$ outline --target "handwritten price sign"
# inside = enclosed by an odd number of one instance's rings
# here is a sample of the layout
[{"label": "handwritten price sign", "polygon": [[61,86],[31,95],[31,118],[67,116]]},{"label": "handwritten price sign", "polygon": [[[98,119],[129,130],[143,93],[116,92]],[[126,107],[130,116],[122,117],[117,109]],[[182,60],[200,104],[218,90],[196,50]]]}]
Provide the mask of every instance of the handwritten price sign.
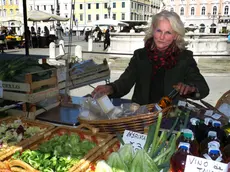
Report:
[{"label": "handwritten price sign", "polygon": [[186,159],[185,171],[184,172],[216,172],[228,172],[228,164],[220,163],[222,162],[217,162],[212,160],[208,160],[203,158],[196,157],[194,156],[188,155]]},{"label": "handwritten price sign", "polygon": [[140,149],[143,149],[144,146],[146,141],[147,136],[146,135],[135,132],[129,130],[125,130],[123,136],[123,140],[125,144],[132,144],[132,145],[134,149],[134,151],[136,151]]}]

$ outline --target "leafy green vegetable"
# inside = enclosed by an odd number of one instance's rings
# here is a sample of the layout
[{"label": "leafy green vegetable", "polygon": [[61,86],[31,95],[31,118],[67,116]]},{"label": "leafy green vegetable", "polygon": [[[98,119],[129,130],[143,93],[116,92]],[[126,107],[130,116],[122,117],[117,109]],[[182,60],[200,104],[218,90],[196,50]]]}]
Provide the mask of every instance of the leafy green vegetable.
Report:
[{"label": "leafy green vegetable", "polygon": [[132,163],[131,167],[130,172],[159,172],[159,170],[156,165],[148,154],[144,149],[140,150],[137,150],[137,152],[132,162]]},{"label": "leafy green vegetable", "polygon": [[77,134],[73,134],[69,135],[65,134],[61,136],[55,136],[46,142],[42,143],[38,148],[37,150],[25,150],[20,156],[17,151],[13,156],[14,159],[20,159],[25,162],[29,164],[34,168],[39,170],[43,172],[65,172],[84,157],[87,152],[96,146],[96,144],[87,140],[85,140],[81,141],[79,136]]},{"label": "leafy green vegetable", "polygon": [[114,152],[109,156],[109,157],[107,161],[108,165],[112,168],[113,172],[129,172],[128,168],[121,158],[119,154],[120,153]]},{"label": "leafy green vegetable", "polygon": [[120,148],[119,152],[118,152],[120,156],[123,161],[127,166],[127,167],[131,167],[130,166],[134,157],[134,155],[133,148],[131,144],[125,144],[124,146]]}]

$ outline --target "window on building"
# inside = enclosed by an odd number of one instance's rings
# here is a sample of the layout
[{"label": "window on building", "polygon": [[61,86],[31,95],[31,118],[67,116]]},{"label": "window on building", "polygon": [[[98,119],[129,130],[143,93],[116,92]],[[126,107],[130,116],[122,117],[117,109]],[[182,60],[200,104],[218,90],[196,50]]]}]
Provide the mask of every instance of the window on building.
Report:
[{"label": "window on building", "polygon": [[125,2],[122,2],[122,8],[125,8]]},{"label": "window on building", "polygon": [[229,7],[227,6],[225,6],[224,10],[224,14],[227,15],[228,15],[229,11]]},{"label": "window on building", "polygon": [[174,0],[171,0],[172,3]]},{"label": "window on building", "polygon": [[46,5],[44,5],[44,10],[46,10]]},{"label": "window on building", "polygon": [[122,13],[122,16],[121,20],[125,20],[125,13]]},{"label": "window on building", "polygon": [[172,8],[169,10],[172,12],[174,12],[174,9]]},{"label": "window on building", "polygon": [[194,15],[195,13],[195,8],[193,6],[191,9],[191,15]]},{"label": "window on building", "polygon": [[83,8],[83,4],[80,4],[79,8],[82,10]]},{"label": "window on building", "polygon": [[205,11],[206,11],[204,6],[203,8],[202,6],[201,15],[205,15]]},{"label": "window on building", "polygon": [[30,10],[33,10],[33,6],[30,6]]},{"label": "window on building", "polygon": [[68,18],[68,14],[65,14],[65,17]]},{"label": "window on building", "polygon": [[99,20],[99,14],[96,14],[96,20]]},{"label": "window on building", "polygon": [[99,3],[96,3],[96,9],[99,9]]},{"label": "window on building", "polygon": [[89,13],[88,17],[88,21],[91,21],[91,15]]},{"label": "window on building", "polygon": [[83,14],[80,14],[80,21],[83,21]]},{"label": "window on building", "polygon": [[13,5],[13,0],[10,0],[10,5]]},{"label": "window on building", "polygon": [[117,14],[113,13],[113,19],[116,20],[116,15]]},{"label": "window on building", "polygon": [[113,2],[113,8],[116,8],[116,2]]},{"label": "window on building", "polygon": [[3,5],[6,5],[6,0],[3,0]]},{"label": "window on building", "polygon": [[131,2],[131,8],[133,8],[133,2]]},{"label": "window on building", "polygon": [[108,14],[104,14],[104,19],[107,19],[108,18]]},{"label": "window on building", "polygon": [[18,0],[15,0],[15,4],[18,5],[18,3],[19,5]]},{"label": "window on building", "polygon": [[180,11],[180,15],[184,15],[184,7],[181,7]]},{"label": "window on building", "polygon": [[66,3],[65,6],[65,10],[69,9],[68,8]]},{"label": "window on building", "polygon": [[16,13],[20,12],[19,11],[19,9],[16,9]]},{"label": "window on building", "polygon": [[108,3],[104,3],[104,8],[107,9]]},{"label": "window on building", "polygon": [[91,9],[91,4],[88,4],[88,9]]},{"label": "window on building", "polygon": [[216,15],[217,13],[217,7],[215,5],[213,8],[213,15]]},{"label": "window on building", "polygon": [[39,12],[39,5],[37,5],[37,9]]},{"label": "window on building", "polygon": [[10,9],[10,13],[12,16],[13,13],[13,9]]}]

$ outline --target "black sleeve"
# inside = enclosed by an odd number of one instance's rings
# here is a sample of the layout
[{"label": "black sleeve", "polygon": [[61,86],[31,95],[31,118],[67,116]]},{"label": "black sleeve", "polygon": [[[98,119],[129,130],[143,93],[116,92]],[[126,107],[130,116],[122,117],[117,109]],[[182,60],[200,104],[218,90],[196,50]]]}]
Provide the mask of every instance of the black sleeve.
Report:
[{"label": "black sleeve", "polygon": [[194,86],[197,88],[197,92],[193,94],[192,94],[190,98],[196,100],[202,99],[206,97],[209,93],[209,88],[207,82],[206,83],[205,79],[200,72],[196,62],[193,57],[192,51],[188,57],[187,62],[188,66],[186,72],[185,79],[185,83],[189,85]]},{"label": "black sleeve", "polygon": [[114,92],[110,97],[115,98],[121,97],[129,93],[131,89],[134,85],[136,81],[137,73],[137,61],[138,55],[137,51],[135,51],[133,56],[130,61],[128,66],[125,70],[124,73],[122,73],[119,79],[110,84],[113,88]]}]

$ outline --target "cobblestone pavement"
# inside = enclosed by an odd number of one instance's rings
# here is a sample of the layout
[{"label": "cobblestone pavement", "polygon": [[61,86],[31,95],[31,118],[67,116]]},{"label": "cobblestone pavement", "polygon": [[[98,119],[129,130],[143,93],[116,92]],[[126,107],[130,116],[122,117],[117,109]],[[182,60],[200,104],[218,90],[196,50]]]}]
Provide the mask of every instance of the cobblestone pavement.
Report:
[{"label": "cobblestone pavement", "polygon": [[[220,59],[214,59],[206,58],[198,61],[198,65],[202,74],[203,74],[210,88],[210,94],[205,100],[213,105],[215,105],[216,102],[220,97],[223,93],[230,89],[230,58]],[[112,57],[103,51],[103,43],[101,42],[99,43],[93,43],[93,51],[100,52],[102,54],[88,53],[84,53],[82,58],[87,59],[92,58],[97,62],[101,63],[104,58],[108,59],[111,69],[111,82],[118,78],[128,64],[129,58]],[[14,49],[12,50],[6,50],[4,54],[0,54],[0,60],[5,58],[9,58],[14,57],[20,55],[25,55],[25,49]],[[83,41],[83,37],[78,37],[74,36],[73,39],[71,53],[73,56],[74,52],[74,46],[78,45],[82,46],[82,51],[87,51],[88,47],[88,42]],[[49,48],[35,48],[29,50],[31,56],[42,57],[48,57],[49,53]],[[91,93],[92,87],[87,86],[72,90],[71,91],[71,95],[78,96],[82,96]],[[66,36],[65,40],[65,44],[67,47],[65,48],[66,52],[68,51],[68,39]],[[129,94],[124,97],[130,99],[132,95],[133,89]],[[100,84],[104,84],[104,82],[100,82],[92,85],[96,86]],[[58,48],[56,50],[58,53]]]}]

